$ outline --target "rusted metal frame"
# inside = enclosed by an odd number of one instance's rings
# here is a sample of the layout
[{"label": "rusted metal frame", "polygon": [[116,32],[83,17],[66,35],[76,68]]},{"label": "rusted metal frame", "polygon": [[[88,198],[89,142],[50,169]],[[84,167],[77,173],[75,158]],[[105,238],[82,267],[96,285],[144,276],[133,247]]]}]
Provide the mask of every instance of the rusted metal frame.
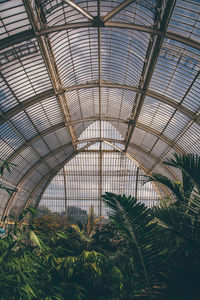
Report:
[{"label": "rusted metal frame", "polygon": [[117,14],[125,8],[132,3],[136,1],[137,0],[126,0],[113,9],[102,18],[103,22],[107,22],[108,21]]},{"label": "rusted metal frame", "polygon": [[[71,145],[73,144],[69,143],[57,148],[53,151],[42,158],[42,162],[41,160],[37,161],[34,165],[29,168],[27,172],[23,175],[16,187],[16,190],[21,189],[22,186],[26,180],[40,165],[40,164],[45,162],[49,158],[59,152],[66,149],[67,146],[73,146]],[[2,220],[7,214],[8,216],[8,212],[11,206],[16,194],[16,192],[13,192],[13,193],[9,198],[5,207],[2,217]],[[50,172],[52,172],[52,168],[51,170],[49,166]]]},{"label": "rusted metal frame", "polygon": [[[160,36],[153,36],[151,35],[150,41],[148,49],[146,58],[147,60],[147,64],[145,64],[142,71],[141,80],[139,87],[145,92],[142,94],[137,94],[135,102],[133,108],[132,113],[132,117],[129,124],[127,132],[126,139],[127,144],[125,148],[125,152],[127,151],[129,143],[130,143],[136,125],[146,96],[145,91],[147,91],[149,86],[158,57],[163,43],[164,37]],[[163,14],[162,19],[159,23],[156,19],[155,21],[156,27],[158,28],[160,22],[160,29],[163,33],[164,36],[169,22],[169,21],[175,5],[176,0],[168,0],[166,4],[165,10]]]},{"label": "rusted metal frame", "polygon": [[[39,37],[38,35],[37,39],[43,58],[50,76],[51,80],[61,111],[64,121],[67,124],[71,119],[67,102],[65,96],[64,92],[61,92],[60,89],[61,81],[59,77],[58,69],[55,62],[54,56],[49,38],[44,36],[45,37]],[[37,16],[37,20],[33,12],[33,9],[29,0],[28,1],[24,1],[24,4],[31,23],[36,33],[40,28],[41,30],[42,23],[38,15]],[[71,138],[71,140],[73,145],[76,140],[76,136],[72,125],[68,127]]]}]

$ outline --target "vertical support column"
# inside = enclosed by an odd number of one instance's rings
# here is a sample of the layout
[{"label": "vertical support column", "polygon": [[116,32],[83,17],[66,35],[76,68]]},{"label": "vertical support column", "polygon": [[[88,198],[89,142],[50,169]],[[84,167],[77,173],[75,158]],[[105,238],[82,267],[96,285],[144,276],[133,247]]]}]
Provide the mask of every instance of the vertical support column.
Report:
[{"label": "vertical support column", "polygon": [[[99,98],[99,123],[100,139],[99,158],[99,189],[98,194],[99,208],[99,212],[98,213],[100,217],[102,214],[102,197],[101,199],[102,193],[102,141],[101,143],[102,137],[102,124],[101,117],[102,119],[101,94],[101,30],[100,25],[99,23],[98,30],[98,80]],[[101,17],[101,0],[98,0],[98,5],[97,10],[98,8],[97,14],[99,21]]]},{"label": "vertical support column", "polygon": [[137,198],[138,186],[138,181],[139,173],[139,169],[137,166],[136,175],[136,180],[135,193],[135,198]]},{"label": "vertical support column", "polygon": [[64,182],[64,188],[65,202],[65,211],[66,221],[67,219],[67,190],[66,175],[66,166],[63,167]]},{"label": "vertical support column", "polygon": [[98,213],[100,217],[102,214],[102,142],[100,142],[99,161],[99,191],[98,196],[99,200],[98,198],[99,202],[99,211]]}]

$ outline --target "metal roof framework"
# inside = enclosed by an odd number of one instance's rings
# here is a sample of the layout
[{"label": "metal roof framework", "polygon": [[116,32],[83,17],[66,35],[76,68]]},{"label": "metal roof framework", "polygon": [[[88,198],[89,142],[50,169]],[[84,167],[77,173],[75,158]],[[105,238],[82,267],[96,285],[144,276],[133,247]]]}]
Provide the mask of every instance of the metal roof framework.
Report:
[{"label": "metal roof framework", "polygon": [[[49,182],[67,161],[82,151],[86,151],[89,145],[106,141],[115,145],[121,145],[120,150],[126,155],[130,155],[145,172],[159,172],[177,180],[180,175],[176,170],[163,165],[161,161],[175,152],[184,153],[192,152],[200,154],[200,102],[199,98],[200,86],[200,8],[198,0],[92,0],[12,0],[0,2],[0,60],[1,76],[0,105],[0,157],[17,165],[11,174],[5,172],[3,182],[20,190],[9,197],[3,191],[0,195],[0,213],[2,218],[7,215],[11,206],[17,203],[22,209],[31,203],[38,202]],[[95,122],[99,122],[100,135],[85,139],[80,138],[85,129]],[[118,140],[111,135],[105,137],[101,127],[107,123],[115,127],[124,139]]]}]

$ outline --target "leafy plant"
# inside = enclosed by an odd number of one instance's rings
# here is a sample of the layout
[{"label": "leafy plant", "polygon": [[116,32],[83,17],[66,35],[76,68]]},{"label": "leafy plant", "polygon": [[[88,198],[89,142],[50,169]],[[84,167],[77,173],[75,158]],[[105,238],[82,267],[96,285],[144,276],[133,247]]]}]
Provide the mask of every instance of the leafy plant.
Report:
[{"label": "leafy plant", "polygon": [[149,176],[147,176],[145,182],[153,181],[158,182],[168,187],[172,192],[177,202],[176,205],[187,204],[190,200],[192,196],[192,192],[193,192],[195,188],[200,192],[200,159],[199,155],[195,154],[182,154],[174,153],[172,158],[169,158],[163,161],[163,164],[176,168],[178,168],[181,172],[182,181],[173,181],[169,178],[163,175],[157,173],[153,173]]},{"label": "leafy plant", "polygon": [[92,205],[89,210],[89,214],[88,216],[86,228],[87,236],[90,238],[95,234],[97,226],[97,224],[102,218],[102,216],[100,216],[96,218],[95,219],[94,209]]},{"label": "leafy plant", "polygon": [[105,204],[110,208],[109,217],[118,229],[121,235],[127,240],[132,253],[135,271],[137,275],[138,287],[138,296],[147,295],[151,300],[154,285],[157,284],[158,277],[157,275],[159,270],[162,269],[161,262],[161,250],[159,240],[157,239],[159,231],[158,225],[154,222],[149,209],[143,204],[137,202],[135,198],[130,196],[128,197],[110,193],[106,193],[103,197]]},{"label": "leafy plant", "polygon": [[[0,158],[0,179],[2,178],[5,171],[6,170],[10,173],[11,171],[10,166],[16,166],[16,165],[12,163],[8,163],[7,161],[3,160]],[[12,193],[17,191],[17,189],[13,189],[9,188],[5,185],[3,181],[0,184],[0,189],[2,189],[6,191],[10,196]]]}]

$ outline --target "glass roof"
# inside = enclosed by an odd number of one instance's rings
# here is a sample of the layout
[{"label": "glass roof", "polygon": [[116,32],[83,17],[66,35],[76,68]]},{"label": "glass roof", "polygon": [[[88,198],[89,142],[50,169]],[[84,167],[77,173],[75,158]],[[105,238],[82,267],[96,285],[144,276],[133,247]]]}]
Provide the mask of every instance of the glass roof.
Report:
[{"label": "glass roof", "polygon": [[[92,0],[42,0],[38,1],[32,0],[2,0],[0,4],[0,68],[1,72],[0,85],[0,157],[16,164],[11,174],[6,173],[2,179],[6,185],[17,187],[18,192],[10,196],[0,192],[0,213],[2,217],[7,214],[12,206],[24,207],[30,203],[35,203],[50,181],[65,163],[81,152],[95,150],[94,144],[103,146],[103,150],[111,150],[104,142],[110,143],[120,151],[131,157],[144,172],[160,172],[176,180],[181,176],[177,171],[162,164],[162,160],[176,152],[182,153],[189,152],[200,153],[200,9],[199,0],[165,0],[161,1],[147,0]],[[88,127],[90,133],[85,133]]]},{"label": "glass roof", "polygon": [[[80,153],[67,164],[60,171],[53,179],[48,186],[41,198],[40,207],[47,207],[54,212],[67,213],[68,217],[76,217],[73,215],[77,212],[74,208],[74,214],[70,213],[73,207],[78,207],[85,211],[80,211],[79,218],[86,210],[87,214],[92,205],[96,215],[106,217],[106,208],[102,202],[101,195],[107,191],[119,194],[133,195],[136,196],[139,201],[150,207],[160,203],[159,195],[151,183],[143,184],[144,180],[144,173],[129,159],[121,153],[102,151],[102,160],[99,160],[99,152],[88,152]],[[95,145],[95,150],[99,149],[100,145]],[[101,167],[101,175],[99,171]]]}]

